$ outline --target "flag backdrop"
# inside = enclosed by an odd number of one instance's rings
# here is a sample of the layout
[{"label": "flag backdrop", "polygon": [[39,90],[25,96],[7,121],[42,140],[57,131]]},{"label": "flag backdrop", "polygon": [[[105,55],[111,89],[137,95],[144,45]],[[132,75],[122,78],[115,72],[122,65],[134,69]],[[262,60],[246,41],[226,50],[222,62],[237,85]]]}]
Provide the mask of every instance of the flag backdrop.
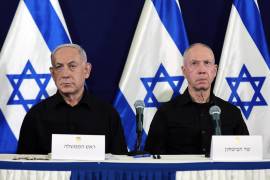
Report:
[{"label": "flag backdrop", "polygon": [[270,133],[269,129],[270,125],[270,81],[270,59],[263,28],[258,6],[256,1],[252,0],[234,0],[232,7],[224,43],[214,90],[216,95],[237,106],[241,109],[242,115],[248,127],[250,134],[255,135],[263,135],[264,143],[264,155],[268,156],[270,153]]},{"label": "flag backdrop", "polygon": [[[144,117],[144,129],[147,134],[151,121],[160,103],[167,101],[173,96],[178,95],[186,86],[181,70],[182,60],[182,55],[184,51],[188,46],[188,42],[179,4],[178,4],[177,0],[146,0],[142,12],[133,40],[120,82],[119,87],[119,91],[116,97],[114,104],[122,119],[122,124],[124,128],[126,140],[129,149],[133,151],[136,140],[136,124],[134,102],[137,100],[143,100],[145,104]],[[144,132],[142,146],[143,148],[146,135]]]},{"label": "flag backdrop", "polygon": [[50,62],[50,53],[57,45],[70,42],[70,39],[58,1],[54,0],[21,0],[19,4],[11,26],[0,54],[0,140],[0,153],[12,153],[16,152],[17,142],[22,121],[27,111],[36,103],[54,93],[56,89],[49,72]]}]

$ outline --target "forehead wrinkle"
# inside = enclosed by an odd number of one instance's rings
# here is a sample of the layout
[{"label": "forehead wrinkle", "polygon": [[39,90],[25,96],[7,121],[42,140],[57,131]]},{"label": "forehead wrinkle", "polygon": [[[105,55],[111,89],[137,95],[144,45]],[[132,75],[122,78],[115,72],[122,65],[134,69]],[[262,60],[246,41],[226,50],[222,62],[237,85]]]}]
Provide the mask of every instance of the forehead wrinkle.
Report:
[{"label": "forehead wrinkle", "polygon": [[55,63],[57,60],[58,63],[65,62],[70,63],[68,62],[72,61],[76,62],[77,59],[79,59],[79,61],[83,61],[80,55],[81,54],[76,54],[65,57],[59,56],[61,57],[57,57],[57,54],[56,54],[53,59]]},{"label": "forehead wrinkle", "polygon": [[214,62],[214,60],[212,59],[200,59],[202,60],[196,59],[191,59],[191,61],[203,62],[207,62],[205,61],[210,62]]}]

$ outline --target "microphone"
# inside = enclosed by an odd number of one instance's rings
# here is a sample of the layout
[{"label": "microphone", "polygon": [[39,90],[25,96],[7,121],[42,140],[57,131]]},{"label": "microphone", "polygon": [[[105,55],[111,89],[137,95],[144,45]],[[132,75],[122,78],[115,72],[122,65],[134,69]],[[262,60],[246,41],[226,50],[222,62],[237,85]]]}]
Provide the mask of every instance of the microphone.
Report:
[{"label": "microphone", "polygon": [[137,158],[138,157],[149,157],[150,155],[150,154],[142,150],[141,149],[142,136],[143,128],[143,113],[145,106],[144,101],[140,100],[136,100],[136,103],[135,101],[134,105],[136,112],[136,129],[137,139],[135,145],[134,150],[130,151],[127,155],[129,156],[133,156]]},{"label": "microphone", "polygon": [[221,135],[220,122],[220,118],[221,110],[219,106],[215,105],[213,106],[211,106],[209,110],[209,113],[212,117],[214,123],[215,129],[215,135]]},{"label": "microphone", "polygon": [[134,104],[134,106],[136,110],[136,126],[137,140],[136,147],[136,151],[140,151],[141,139],[142,139],[143,125],[143,114],[144,108],[145,106],[144,101],[141,100],[137,100]]},{"label": "microphone", "polygon": [[134,106],[136,110],[136,117],[137,131],[138,131],[142,132],[143,128],[143,113],[145,105],[143,101],[141,100],[137,100],[134,104]]}]

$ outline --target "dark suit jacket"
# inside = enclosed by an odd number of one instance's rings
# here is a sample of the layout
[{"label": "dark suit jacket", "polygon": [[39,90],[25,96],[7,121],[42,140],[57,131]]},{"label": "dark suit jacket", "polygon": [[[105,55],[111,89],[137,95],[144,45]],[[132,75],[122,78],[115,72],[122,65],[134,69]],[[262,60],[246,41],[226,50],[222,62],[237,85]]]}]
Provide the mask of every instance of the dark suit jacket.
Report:
[{"label": "dark suit jacket", "polygon": [[209,103],[201,104],[193,102],[189,94],[188,89],[183,94],[166,103],[161,106],[156,113],[151,124],[146,143],[145,150],[151,153],[164,154],[208,154],[210,150],[211,138],[214,132],[212,117],[209,114],[209,108],[214,105],[220,106],[221,114],[220,118],[221,122],[221,129],[222,135],[248,135],[249,133],[240,111],[237,107],[211,94]]},{"label": "dark suit jacket", "polygon": [[21,128],[18,146],[17,153],[22,154],[47,154],[51,152],[51,138],[52,134],[74,134],[97,135],[105,135],[105,143],[106,153],[119,154],[126,154],[127,150],[120,118],[117,112],[110,104],[100,101],[90,94],[84,91],[83,97],[77,105],[73,107],[69,106],[58,92],[54,95],[44,100],[31,108],[25,117]]}]

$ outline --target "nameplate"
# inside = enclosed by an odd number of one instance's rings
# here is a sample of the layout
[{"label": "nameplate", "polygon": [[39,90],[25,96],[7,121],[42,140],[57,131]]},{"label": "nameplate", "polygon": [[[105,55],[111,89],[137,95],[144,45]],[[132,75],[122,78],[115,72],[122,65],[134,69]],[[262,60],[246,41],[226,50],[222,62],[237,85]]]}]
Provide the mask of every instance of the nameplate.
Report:
[{"label": "nameplate", "polygon": [[52,134],[52,146],[51,159],[55,159],[78,160],[105,160],[105,136],[103,135],[78,135],[56,134]]},{"label": "nameplate", "polygon": [[212,136],[211,148],[210,155],[211,159],[215,161],[247,161],[262,160],[263,158],[262,136],[229,136],[223,135],[225,136]]}]

